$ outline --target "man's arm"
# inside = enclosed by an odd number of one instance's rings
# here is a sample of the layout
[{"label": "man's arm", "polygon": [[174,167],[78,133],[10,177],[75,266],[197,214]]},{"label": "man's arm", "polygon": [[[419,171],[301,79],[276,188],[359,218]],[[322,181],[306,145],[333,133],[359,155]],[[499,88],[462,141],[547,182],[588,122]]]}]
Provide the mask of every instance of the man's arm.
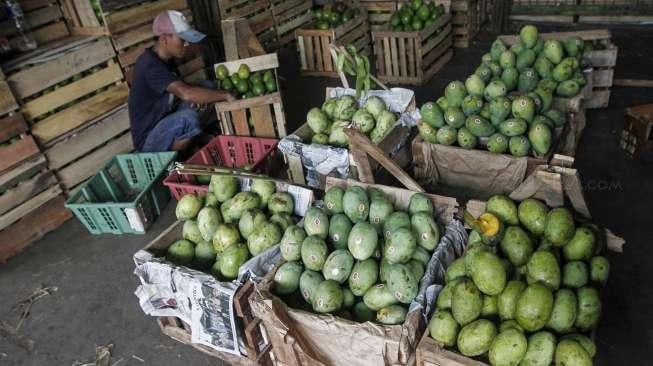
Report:
[{"label": "man's arm", "polygon": [[192,86],[180,80],[178,80],[169,84],[166,90],[185,102],[193,104],[204,104],[225,101],[232,101],[236,99],[230,92],[223,90],[214,90],[196,86]]}]

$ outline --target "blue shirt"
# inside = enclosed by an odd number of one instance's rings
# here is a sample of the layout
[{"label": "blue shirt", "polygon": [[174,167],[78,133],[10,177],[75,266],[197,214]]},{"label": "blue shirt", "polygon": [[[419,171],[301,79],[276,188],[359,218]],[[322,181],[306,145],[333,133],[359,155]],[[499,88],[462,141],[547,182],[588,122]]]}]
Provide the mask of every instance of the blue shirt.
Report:
[{"label": "blue shirt", "polygon": [[141,150],[148,134],[160,120],[170,112],[173,96],[166,89],[173,82],[179,80],[179,73],[172,59],[168,62],[161,60],[151,48],[147,48],[137,59],[133,72],[133,77],[128,104],[132,137],[135,150]]}]

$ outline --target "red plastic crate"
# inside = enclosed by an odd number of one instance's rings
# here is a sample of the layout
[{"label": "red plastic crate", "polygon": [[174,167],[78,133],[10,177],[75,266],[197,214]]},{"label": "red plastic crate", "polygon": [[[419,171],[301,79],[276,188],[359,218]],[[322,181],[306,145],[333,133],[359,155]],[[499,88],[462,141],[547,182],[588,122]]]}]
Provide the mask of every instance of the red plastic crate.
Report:
[{"label": "red plastic crate", "polygon": [[[265,161],[272,156],[278,142],[278,139],[252,137],[232,136],[223,135],[216,137],[205,146],[194,154],[186,163],[201,165],[239,168],[250,166],[252,172],[259,172],[265,165]],[[206,194],[208,191],[208,186],[198,182],[195,175],[183,174],[172,172],[164,179],[163,184],[169,188],[173,197],[177,200],[186,194]]]}]

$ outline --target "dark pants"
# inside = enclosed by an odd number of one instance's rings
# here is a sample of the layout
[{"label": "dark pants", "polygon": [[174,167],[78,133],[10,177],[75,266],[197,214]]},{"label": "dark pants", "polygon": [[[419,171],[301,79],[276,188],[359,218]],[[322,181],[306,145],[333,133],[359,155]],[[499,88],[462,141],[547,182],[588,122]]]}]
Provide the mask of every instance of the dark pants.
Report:
[{"label": "dark pants", "polygon": [[[179,104],[175,111],[169,114],[159,121],[153,129],[149,132],[141,150],[143,152],[154,152],[169,151],[174,143],[178,141],[194,138],[202,133],[202,128],[200,122],[200,113],[189,104],[184,102]],[[203,81],[196,84],[199,86],[210,88],[215,88],[215,85],[210,81]]]}]

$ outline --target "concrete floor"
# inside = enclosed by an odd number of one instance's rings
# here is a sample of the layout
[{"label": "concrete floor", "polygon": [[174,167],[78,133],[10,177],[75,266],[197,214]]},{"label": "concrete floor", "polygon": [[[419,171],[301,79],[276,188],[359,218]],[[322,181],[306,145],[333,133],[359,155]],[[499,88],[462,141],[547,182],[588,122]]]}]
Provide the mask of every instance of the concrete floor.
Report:
[{"label": "concrete floor", "polygon": [[[0,338],[0,365],[70,365],[94,361],[95,346],[114,344],[113,361],[123,360],[119,365],[215,365],[219,362],[162,335],[154,319],[143,314],[133,293],[137,285],[133,270],[132,255],[173,221],[172,203],[145,236],[90,236],[76,220],[71,220],[0,268],[0,320],[14,325],[18,315],[10,309],[40,285],[58,287],[57,292],[37,300],[19,333],[35,341],[32,354]],[[645,364],[653,358],[653,314],[650,310],[653,300],[651,288],[653,247],[647,246],[653,196],[653,168],[628,159],[618,148],[617,139],[623,124],[623,107],[653,101],[653,93],[644,89],[615,89],[608,109],[588,111],[588,125],[576,155],[590,209],[597,223],[607,226],[627,240],[624,254],[609,254],[612,268],[610,281],[603,294],[603,317],[596,337],[599,351],[595,361],[597,365],[632,364]],[[302,121],[308,108],[322,103],[324,86],[339,84],[335,79],[298,78],[296,56],[282,57],[286,110],[291,132]],[[633,28],[613,29],[614,39],[621,49],[615,77],[652,79],[651,65],[653,29]],[[473,71],[493,37],[483,33],[469,50],[456,50],[455,58],[429,83],[416,89],[419,104],[438,97],[448,81],[456,78],[461,79]]]}]

